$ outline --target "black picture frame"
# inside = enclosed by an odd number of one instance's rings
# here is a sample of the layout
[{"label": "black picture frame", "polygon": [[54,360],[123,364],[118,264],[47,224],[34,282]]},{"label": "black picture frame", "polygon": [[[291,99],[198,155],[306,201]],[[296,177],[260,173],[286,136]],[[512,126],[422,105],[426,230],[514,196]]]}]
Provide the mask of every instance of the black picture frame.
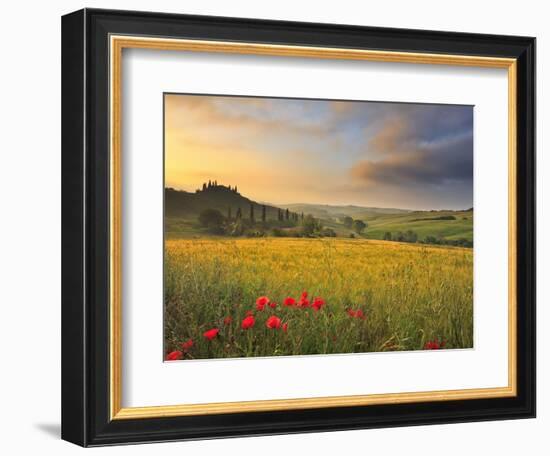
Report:
[{"label": "black picture frame", "polygon": [[[488,35],[230,18],[90,9],[85,9],[64,16],[62,20],[62,438],[79,445],[88,446],[175,440],[326,431],[535,417],[535,39],[528,37]],[[517,393],[515,397],[410,403],[176,417],[110,420],[109,280],[109,36],[113,34],[164,37],[392,51],[517,58],[517,219],[521,221],[517,227]]]}]

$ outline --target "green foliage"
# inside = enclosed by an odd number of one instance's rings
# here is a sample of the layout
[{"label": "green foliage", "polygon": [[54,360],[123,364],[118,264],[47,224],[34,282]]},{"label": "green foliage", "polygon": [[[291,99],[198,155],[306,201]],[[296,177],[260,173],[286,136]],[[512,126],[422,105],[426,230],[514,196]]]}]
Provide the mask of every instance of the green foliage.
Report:
[{"label": "green foliage", "polygon": [[417,235],[414,231],[410,230],[405,231],[407,232],[402,232],[400,231],[391,237],[393,241],[402,242],[416,243],[418,239]]},{"label": "green foliage", "polygon": [[361,220],[354,220],[353,223],[353,227],[354,231],[358,234],[360,234],[367,228],[367,224]]},{"label": "green foliage", "polygon": [[335,231],[333,229],[324,227],[324,228],[321,229],[320,232],[321,237],[335,237],[337,236]]},{"label": "green foliage", "polygon": [[315,219],[312,215],[308,214],[305,217],[302,223],[302,234],[307,237],[313,236],[314,234],[322,229],[322,225],[320,224],[319,220]]},{"label": "green foliage", "polygon": [[201,225],[205,228],[214,233],[221,232],[225,219],[221,212],[215,209],[204,209],[199,215],[198,220]]},{"label": "green foliage", "polygon": [[341,220],[343,225],[347,228],[350,229],[352,229],[353,223],[354,222],[352,217],[348,216],[344,216]]},{"label": "green foliage", "polygon": [[453,215],[445,215],[436,217],[419,218],[410,220],[411,222],[422,221],[441,220],[456,220],[456,217]]}]

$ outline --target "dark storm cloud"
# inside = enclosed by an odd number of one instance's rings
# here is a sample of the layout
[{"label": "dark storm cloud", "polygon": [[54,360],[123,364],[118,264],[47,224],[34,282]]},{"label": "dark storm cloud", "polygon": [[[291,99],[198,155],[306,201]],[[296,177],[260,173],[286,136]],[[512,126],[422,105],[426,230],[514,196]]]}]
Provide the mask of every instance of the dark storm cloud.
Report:
[{"label": "dark storm cloud", "polygon": [[372,133],[363,157],[352,166],[351,173],[354,178],[367,185],[400,186],[405,192],[407,188],[420,188],[441,187],[447,184],[453,184],[453,192],[462,192],[466,195],[471,193],[473,174],[473,108],[464,106],[414,105],[381,106],[377,128]]}]

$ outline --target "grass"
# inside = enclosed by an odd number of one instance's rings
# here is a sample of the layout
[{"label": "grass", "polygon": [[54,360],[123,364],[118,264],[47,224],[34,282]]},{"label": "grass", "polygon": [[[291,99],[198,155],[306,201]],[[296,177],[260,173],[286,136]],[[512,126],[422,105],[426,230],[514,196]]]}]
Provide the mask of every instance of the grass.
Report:
[{"label": "grass", "polygon": [[[365,219],[369,225],[366,231],[367,237],[374,239],[382,239],[385,232],[390,232],[394,234],[399,231],[406,232],[404,231],[411,230],[417,233],[419,239],[423,239],[427,236],[441,237],[450,240],[454,240],[464,238],[470,241],[473,239],[473,212],[448,212],[442,211],[437,213],[423,212],[413,212],[406,214],[392,214],[374,215]],[[440,217],[450,215],[456,217],[456,220],[435,220],[434,217]]]},{"label": "grass", "polygon": [[[168,238],[165,245],[165,352],[182,351],[184,359],[343,353],[422,349],[429,340],[444,340],[447,348],[467,348],[473,346],[473,251],[468,249],[357,239],[328,238],[322,239],[271,238],[249,239],[172,239]],[[298,299],[305,289],[310,299],[321,296],[326,303],[318,312],[312,308],[286,307],[281,305],[286,296]],[[266,328],[266,319],[273,314],[289,325],[287,330]],[[267,296],[278,305],[273,309],[267,306],[261,311],[255,309],[258,296]],[[240,329],[247,312],[253,312],[255,326],[247,330]],[[217,327],[220,333],[211,341],[202,336],[204,332]],[[363,311],[365,318],[355,318],[346,313],[349,309]],[[193,339],[193,345],[189,350],[181,350],[181,343]],[[223,322],[228,316],[232,323]]]}]

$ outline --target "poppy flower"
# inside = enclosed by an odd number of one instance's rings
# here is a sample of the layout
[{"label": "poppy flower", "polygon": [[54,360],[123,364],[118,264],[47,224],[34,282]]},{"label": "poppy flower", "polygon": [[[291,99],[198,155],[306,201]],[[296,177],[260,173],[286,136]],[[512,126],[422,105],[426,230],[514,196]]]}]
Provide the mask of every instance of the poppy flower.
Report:
[{"label": "poppy flower", "polygon": [[171,361],[178,360],[182,359],[183,353],[180,351],[173,351],[168,354],[167,353],[166,359],[167,361]]},{"label": "poppy flower", "polygon": [[245,315],[248,316],[252,316],[254,315],[253,311],[249,311],[251,310],[247,311]]},{"label": "poppy flower", "polygon": [[270,329],[279,329],[281,325],[281,319],[275,316],[271,316],[267,319],[266,323],[266,327]]},{"label": "poppy flower", "polygon": [[270,302],[269,298],[266,296],[261,296],[257,298],[256,302],[256,306],[257,310],[262,311],[266,305]]},{"label": "poppy flower", "polygon": [[284,306],[294,306],[296,304],[296,300],[295,299],[291,297],[286,297],[283,302]]},{"label": "poppy flower", "polygon": [[286,324],[285,322],[282,326],[282,330],[286,333],[288,329],[288,321]]},{"label": "poppy flower", "polygon": [[242,329],[249,329],[253,327],[255,323],[255,320],[253,316],[251,314],[243,319],[241,325]]},{"label": "poppy flower", "polygon": [[232,321],[232,317],[231,316],[227,316],[226,318],[225,316],[223,323],[224,321],[224,325],[228,325],[231,324]]},{"label": "poppy flower", "polygon": [[434,339],[434,340],[426,342],[424,346],[424,349],[429,350],[440,349],[444,348],[445,344],[445,341],[443,340],[440,341],[436,339]]},{"label": "poppy flower", "polygon": [[277,304],[276,302],[269,302],[268,304],[270,308],[276,308]]},{"label": "poppy flower", "polygon": [[304,291],[301,296],[299,301],[298,302],[298,306],[301,307],[308,307],[309,305],[309,301],[307,298],[308,293]]},{"label": "poppy flower", "polygon": [[363,320],[366,318],[362,310],[361,309],[355,310],[349,309],[346,311],[349,316],[353,318],[358,318]]},{"label": "poppy flower", "polygon": [[206,339],[211,340],[212,340],[218,336],[219,330],[218,328],[213,328],[203,333],[203,335]]},{"label": "poppy flower", "polygon": [[181,344],[183,351],[188,351],[193,345],[193,341],[194,340],[190,339],[185,342]]},{"label": "poppy flower", "polygon": [[325,303],[325,302],[322,298],[318,297],[316,297],[313,302],[312,305],[312,307],[316,310],[314,311],[319,311]]}]

